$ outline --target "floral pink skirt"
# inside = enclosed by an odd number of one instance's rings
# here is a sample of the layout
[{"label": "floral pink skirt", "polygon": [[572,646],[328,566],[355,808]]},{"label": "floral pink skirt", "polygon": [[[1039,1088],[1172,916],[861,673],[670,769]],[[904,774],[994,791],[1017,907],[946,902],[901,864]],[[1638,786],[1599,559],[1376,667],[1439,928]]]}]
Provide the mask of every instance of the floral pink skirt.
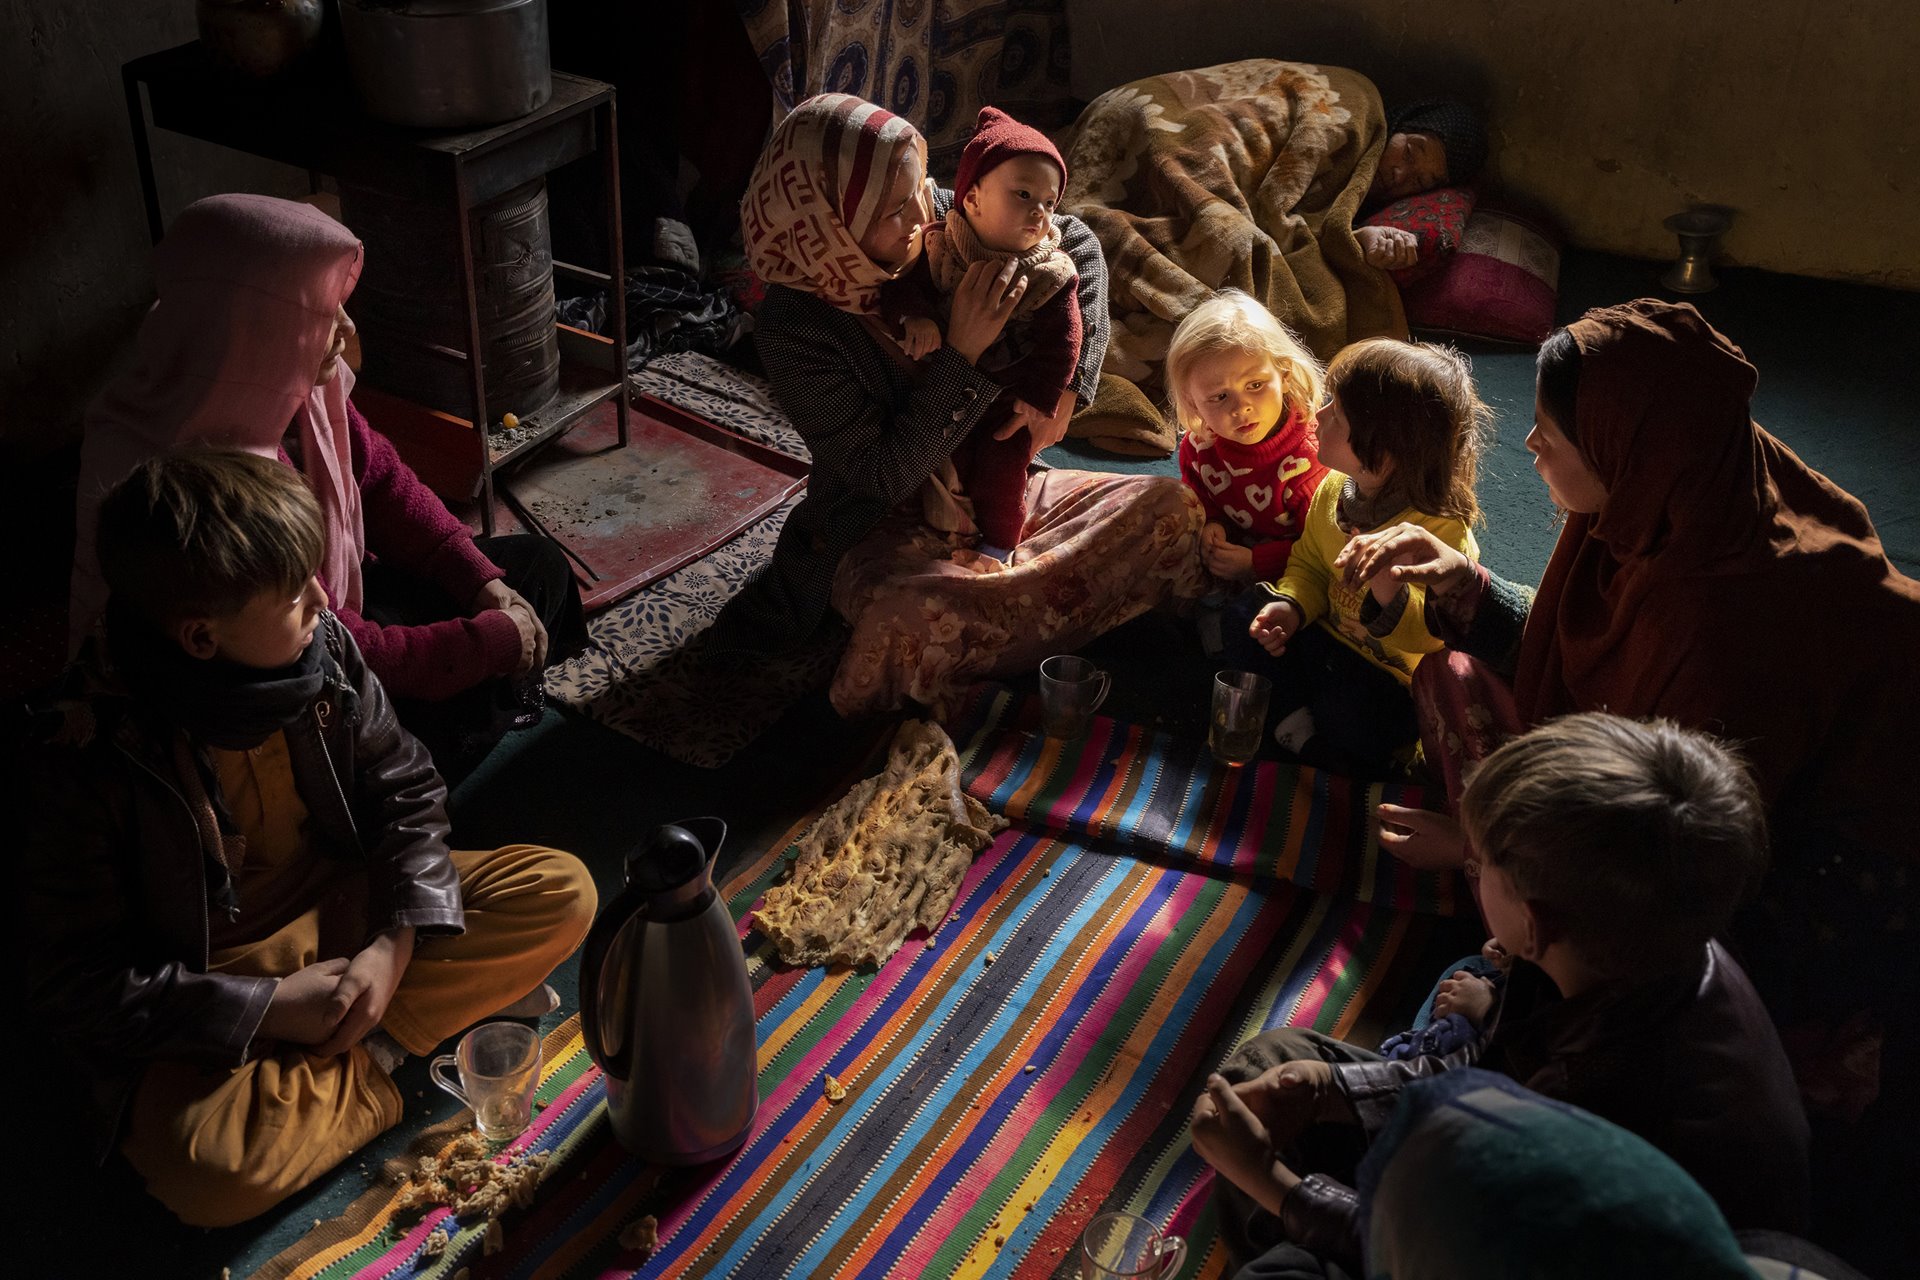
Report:
[{"label": "floral pink skirt", "polygon": [[1426,656],[1415,670],[1411,687],[1426,765],[1442,777],[1450,809],[1456,809],[1468,771],[1510,738],[1524,731],[1511,689],[1497,672],[1477,659],[1452,650],[1443,650]]},{"label": "floral pink skirt", "polygon": [[940,711],[951,696],[978,679],[1035,669],[1050,654],[1068,651],[1157,606],[1190,602],[1204,593],[1208,582],[1197,551],[1203,513],[1195,497],[1175,478],[1042,469],[1028,476],[1026,531],[1009,565],[979,554],[958,538],[903,516],[891,517],[843,558],[833,584],[833,607],[854,629],[829,691],[835,709],[847,716],[887,712],[912,699]]}]

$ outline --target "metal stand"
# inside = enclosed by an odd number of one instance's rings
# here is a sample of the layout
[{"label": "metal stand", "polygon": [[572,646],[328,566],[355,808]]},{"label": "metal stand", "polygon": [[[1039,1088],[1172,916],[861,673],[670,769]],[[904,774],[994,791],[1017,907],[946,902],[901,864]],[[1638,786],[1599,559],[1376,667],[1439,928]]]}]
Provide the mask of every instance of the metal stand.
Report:
[{"label": "metal stand", "polygon": [[[387,126],[364,117],[339,75],[264,84],[240,82],[213,65],[197,41],[126,63],[122,75],[150,232],[157,244],[164,230],[148,135],[151,126],[299,167],[349,182],[448,206],[459,251],[466,320],[465,351],[431,344],[435,355],[467,363],[471,384],[483,533],[493,533],[494,474],[559,436],[594,407],[614,399],[620,447],[629,440],[625,366],[627,343],[616,112],[613,86],[555,71],[553,98],[536,112],[504,124],[458,134],[436,134]],[[513,441],[496,447],[488,432],[486,388],[472,242],[471,211],[476,205],[597,151],[601,159],[610,261],[606,273],[556,261],[553,270],[608,289],[613,347],[611,370],[562,363],[562,395],[522,424]]]}]

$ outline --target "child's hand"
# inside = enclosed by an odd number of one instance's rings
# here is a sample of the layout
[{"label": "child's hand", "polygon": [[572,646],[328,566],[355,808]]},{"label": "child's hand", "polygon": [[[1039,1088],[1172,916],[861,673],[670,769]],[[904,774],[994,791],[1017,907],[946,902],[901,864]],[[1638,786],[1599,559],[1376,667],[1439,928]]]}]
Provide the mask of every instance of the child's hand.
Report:
[{"label": "child's hand", "polygon": [[1385,270],[1413,267],[1418,261],[1418,238],[1414,233],[1398,228],[1374,226],[1364,226],[1354,231],[1367,264]]},{"label": "child's hand", "polygon": [[1276,1158],[1273,1140],[1266,1126],[1225,1078],[1215,1073],[1208,1077],[1206,1090],[1196,1102],[1190,1117],[1191,1142],[1196,1151],[1225,1178],[1271,1212],[1278,1213],[1281,1202],[1300,1179]]},{"label": "child's hand", "polygon": [[1281,599],[1268,604],[1261,609],[1249,625],[1249,634],[1266,652],[1276,657],[1283,655],[1288,642],[1304,621],[1301,611],[1291,600]]},{"label": "child's hand", "polygon": [[1439,984],[1434,1006],[1434,1018],[1442,1018],[1458,1012],[1477,1028],[1483,1026],[1493,1002],[1493,984],[1486,979],[1459,969]]},{"label": "child's hand", "polygon": [[256,1032],[257,1039],[312,1046],[326,1041],[334,1034],[343,1014],[343,1008],[335,1000],[337,989],[349,966],[349,960],[338,958],[307,966],[281,979],[277,984]]},{"label": "child's hand", "polygon": [[331,1036],[316,1051],[321,1057],[343,1053],[379,1026],[393,994],[410,963],[415,931],[409,926],[379,934],[351,960],[334,993],[333,1003],[340,1011],[340,1019]]},{"label": "child's hand", "polygon": [[1462,868],[1466,862],[1466,843],[1464,834],[1457,820],[1448,814],[1384,803],[1376,808],[1380,824],[1379,839],[1381,846],[1400,860],[1416,868],[1426,870],[1448,870]]},{"label": "child's hand", "polygon": [[927,317],[907,317],[903,322],[904,338],[899,344],[910,359],[918,360],[932,353],[940,347],[943,340],[938,323]]},{"label": "child's hand", "polygon": [[1209,571],[1216,577],[1226,581],[1244,581],[1253,575],[1253,558],[1251,549],[1239,545],[1233,542],[1222,525],[1216,522],[1210,522],[1203,527],[1201,542],[1202,557]]}]

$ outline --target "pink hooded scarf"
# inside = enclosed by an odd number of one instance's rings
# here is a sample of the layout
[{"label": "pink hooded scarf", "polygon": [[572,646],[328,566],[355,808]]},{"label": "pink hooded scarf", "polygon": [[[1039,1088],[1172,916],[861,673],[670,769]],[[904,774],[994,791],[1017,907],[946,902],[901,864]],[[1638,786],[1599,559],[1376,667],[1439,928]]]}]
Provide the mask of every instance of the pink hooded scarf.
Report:
[{"label": "pink hooded scarf", "polygon": [[335,594],[334,605],[359,611],[365,542],[359,494],[352,468],[347,404],[354,377],[343,361],[325,385],[314,385],[337,311],[352,292],[363,265],[362,243],[345,227],[311,206],[272,197],[234,193],[200,200],[181,212],[153,257],[158,297],[139,329],[134,367],[106,389],[87,411],[76,513],[75,559],[70,598],[70,648],[75,649],[104,610],[107,594],[94,547],[98,508],[107,491],[144,459],[181,444],[204,443],[234,447],[275,459],[290,428],[298,433],[302,468],[319,502],[327,530],[321,574]]}]

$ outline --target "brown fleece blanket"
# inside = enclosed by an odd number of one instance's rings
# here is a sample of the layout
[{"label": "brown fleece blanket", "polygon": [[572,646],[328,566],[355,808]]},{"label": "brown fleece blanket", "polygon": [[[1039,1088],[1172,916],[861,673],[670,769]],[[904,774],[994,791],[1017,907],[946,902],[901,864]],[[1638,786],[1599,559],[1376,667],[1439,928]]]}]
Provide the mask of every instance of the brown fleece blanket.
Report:
[{"label": "brown fleece blanket", "polygon": [[1366,77],[1346,69],[1255,59],[1143,79],[1102,94],[1084,110],[1072,133],[1062,210],[1085,220],[1102,243],[1108,265],[1113,326],[1097,398],[1076,417],[1069,433],[1116,452],[1147,456],[1171,453],[1174,433],[1162,415],[1161,367],[1173,327],[1193,306],[1220,287],[1235,286],[1261,300],[1323,360],[1354,340],[1383,335],[1405,337],[1405,320],[1397,290],[1386,272],[1366,266],[1352,230],[1387,137],[1386,117],[1378,92]]}]

